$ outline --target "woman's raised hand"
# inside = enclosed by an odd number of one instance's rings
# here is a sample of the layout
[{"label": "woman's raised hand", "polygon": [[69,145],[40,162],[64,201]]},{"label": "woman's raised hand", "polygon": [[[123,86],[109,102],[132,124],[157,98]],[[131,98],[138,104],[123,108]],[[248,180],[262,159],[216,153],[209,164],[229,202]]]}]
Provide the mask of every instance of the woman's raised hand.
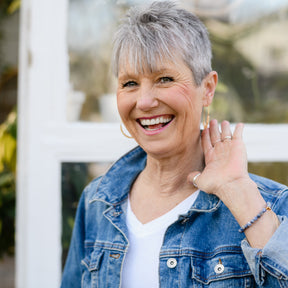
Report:
[{"label": "woman's raised hand", "polygon": [[[188,174],[188,180],[201,190],[218,196],[228,208],[235,218],[241,227],[247,223],[252,219],[267,205],[260,193],[255,182],[250,179],[247,169],[247,160],[246,149],[242,139],[243,124],[237,124],[232,136],[229,122],[225,121],[221,122],[221,133],[219,130],[218,124],[216,120],[211,120],[209,128],[205,129],[202,134],[202,144],[206,165],[202,173],[196,171]],[[253,226],[245,231],[246,238],[252,247],[263,248],[267,243],[279,225],[279,221],[275,213],[271,211],[261,217],[261,221],[257,221]]]},{"label": "woman's raised hand", "polygon": [[247,169],[247,162],[246,149],[242,137],[244,124],[240,123],[236,125],[233,135],[228,121],[223,121],[221,124],[221,130],[220,132],[217,120],[212,120],[210,123],[210,127],[204,130],[201,137],[203,150],[205,158],[205,168],[199,176],[199,172],[193,172],[189,174],[188,179],[191,182],[207,193],[215,194],[221,199],[228,187],[235,185],[240,181],[245,181],[249,180],[249,177]]}]

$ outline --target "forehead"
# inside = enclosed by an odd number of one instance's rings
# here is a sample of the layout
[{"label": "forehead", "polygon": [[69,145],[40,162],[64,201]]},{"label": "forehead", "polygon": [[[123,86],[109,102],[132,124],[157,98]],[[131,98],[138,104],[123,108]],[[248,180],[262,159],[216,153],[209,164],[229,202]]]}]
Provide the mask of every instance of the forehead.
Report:
[{"label": "forehead", "polygon": [[121,61],[121,64],[119,65],[118,78],[120,78],[124,77],[128,75],[135,75],[133,76],[140,75],[159,74],[165,72],[174,72],[185,69],[189,69],[190,70],[188,67],[180,57],[175,57],[172,61],[166,57],[166,58],[159,59],[153,62],[149,61],[149,62],[142,60],[141,63],[130,61],[127,58],[126,61]]}]

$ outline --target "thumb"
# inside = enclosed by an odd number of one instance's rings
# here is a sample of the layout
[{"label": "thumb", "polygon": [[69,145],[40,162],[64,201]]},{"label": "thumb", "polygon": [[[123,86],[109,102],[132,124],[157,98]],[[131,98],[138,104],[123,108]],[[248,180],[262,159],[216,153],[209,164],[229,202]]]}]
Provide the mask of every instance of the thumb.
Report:
[{"label": "thumb", "polygon": [[197,171],[193,171],[195,172],[190,173],[187,178],[188,182],[194,185],[194,187],[199,188],[199,184],[201,176],[201,172]]}]

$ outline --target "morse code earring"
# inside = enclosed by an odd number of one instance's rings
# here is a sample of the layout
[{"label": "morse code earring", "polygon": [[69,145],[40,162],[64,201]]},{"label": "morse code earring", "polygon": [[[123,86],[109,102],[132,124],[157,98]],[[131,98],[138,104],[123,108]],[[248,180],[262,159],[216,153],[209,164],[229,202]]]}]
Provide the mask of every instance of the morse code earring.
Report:
[{"label": "morse code earring", "polygon": [[210,109],[208,105],[207,109],[207,113],[206,118],[205,120],[205,115],[204,111],[205,113],[205,108],[203,108],[203,120],[204,118],[203,123],[204,129],[207,129],[210,121]]},{"label": "morse code earring", "polygon": [[133,139],[133,137],[125,133],[122,127],[122,122],[120,125],[120,130],[121,132],[126,138]]}]

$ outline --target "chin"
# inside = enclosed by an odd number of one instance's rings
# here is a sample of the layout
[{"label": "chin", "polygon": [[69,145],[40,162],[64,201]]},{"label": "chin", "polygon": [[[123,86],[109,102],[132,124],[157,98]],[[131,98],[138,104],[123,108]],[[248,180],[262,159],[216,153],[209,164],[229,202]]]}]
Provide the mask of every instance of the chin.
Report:
[{"label": "chin", "polygon": [[177,148],[176,145],[163,145],[163,141],[156,143],[152,143],[141,145],[140,143],[140,145],[142,148],[147,154],[148,155],[154,158],[158,158],[158,159],[162,158],[173,157],[179,149],[179,144]]}]

